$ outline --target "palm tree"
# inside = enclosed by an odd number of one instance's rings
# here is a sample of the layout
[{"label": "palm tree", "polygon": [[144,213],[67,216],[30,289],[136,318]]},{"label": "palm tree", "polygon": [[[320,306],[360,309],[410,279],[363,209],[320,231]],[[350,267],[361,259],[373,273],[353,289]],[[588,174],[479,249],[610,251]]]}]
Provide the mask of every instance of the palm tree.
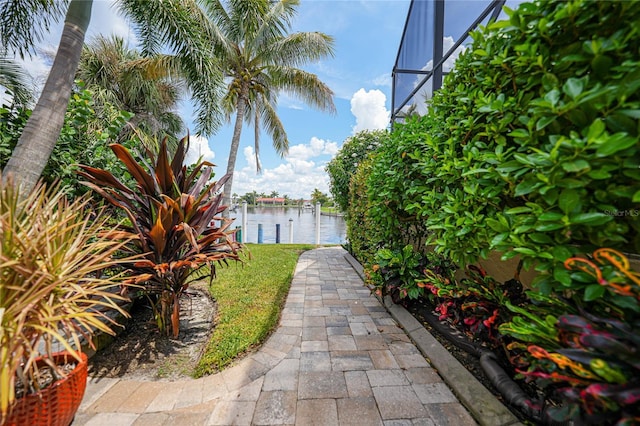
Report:
[{"label": "palm tree", "polygon": [[[41,95],[3,172],[3,181],[11,177],[19,184],[23,185],[22,193],[27,194],[34,188],[52,152],[61,130],[72,87],[74,73],[78,63],[86,30],[89,24],[92,4],[92,0],[72,0],[69,5],[57,54]],[[18,43],[6,31],[13,28],[2,23],[2,39],[4,48]],[[22,14],[23,21],[13,23],[14,27],[27,26],[33,23],[28,14]],[[3,7],[17,8],[20,4],[19,0],[4,2]],[[17,32],[13,36],[21,35],[28,37],[22,41],[27,44],[33,42],[31,35]],[[1,10],[3,18],[10,16],[5,10]],[[21,4],[32,6],[34,2],[24,2]],[[45,19],[52,19],[48,14]]]},{"label": "palm tree", "polygon": [[[57,141],[63,122],[71,91],[74,76],[79,62],[85,35],[90,19],[93,0],[72,0],[68,2],[31,0],[4,0],[0,4],[0,48],[3,53],[11,51],[22,55],[31,51],[36,42],[42,40],[52,22],[65,15],[65,23],[57,53],[41,95],[10,159],[3,172],[4,181],[12,176],[15,182],[23,186],[23,193],[28,193],[38,180]],[[217,37],[198,5],[199,0],[173,0],[157,1],[135,0],[118,0],[119,9],[135,24],[138,37],[142,43],[144,56],[160,53],[160,49],[167,47],[176,54],[170,61],[180,68],[187,81],[198,110],[197,131],[203,134],[211,134],[219,124],[220,111],[218,107],[222,84],[222,75],[219,67],[211,54],[210,45]]]},{"label": "palm tree", "polygon": [[[88,89],[92,91],[97,110],[101,110],[101,104],[114,105],[120,109],[136,114],[128,123],[134,128],[126,127],[120,136],[121,140],[130,136],[135,128],[140,136],[144,135],[144,141],[162,141],[166,135],[175,147],[184,127],[183,121],[175,112],[180,95],[184,88],[181,79],[167,77],[173,74],[179,74],[181,70],[168,70],[163,66],[167,65],[166,55],[155,55],[144,59],[140,52],[129,48],[121,37],[113,36],[109,37],[99,36],[84,46],[75,79],[83,81]],[[155,151],[157,146],[147,146]]]},{"label": "palm tree", "polygon": [[329,200],[329,198],[327,194],[321,192],[319,189],[315,188],[312,193],[311,195],[311,199],[313,206],[317,203],[323,204],[327,204]]},{"label": "palm tree", "polygon": [[276,111],[278,94],[283,91],[298,97],[306,103],[323,111],[335,112],[332,90],[314,75],[298,68],[333,54],[333,39],[328,35],[318,32],[301,32],[289,34],[298,0],[228,0],[223,4],[222,0],[210,1],[207,10],[222,39],[219,51],[228,85],[223,100],[223,106],[227,121],[231,122],[231,116],[235,113],[235,122],[227,168],[227,173],[231,175],[224,188],[224,203],[229,205],[236,159],[239,146],[243,122],[254,126],[255,153],[258,172],[260,171],[259,152],[259,134],[262,125],[272,140],[276,152],[283,156],[288,152],[288,138]]}]

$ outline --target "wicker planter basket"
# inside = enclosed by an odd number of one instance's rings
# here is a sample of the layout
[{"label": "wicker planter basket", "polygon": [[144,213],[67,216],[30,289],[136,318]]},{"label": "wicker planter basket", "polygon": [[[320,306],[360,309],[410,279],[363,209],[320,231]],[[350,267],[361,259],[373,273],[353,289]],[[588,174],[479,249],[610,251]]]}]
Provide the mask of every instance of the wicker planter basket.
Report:
[{"label": "wicker planter basket", "polygon": [[[70,374],[63,379],[35,394],[29,394],[17,400],[7,420],[6,426],[38,426],[42,425],[53,426],[66,426],[70,425],[81,402],[86,388],[87,374],[87,356],[81,352],[82,360]],[[53,355],[56,364],[64,364],[68,360],[73,363],[78,361],[66,352],[61,352]]]}]

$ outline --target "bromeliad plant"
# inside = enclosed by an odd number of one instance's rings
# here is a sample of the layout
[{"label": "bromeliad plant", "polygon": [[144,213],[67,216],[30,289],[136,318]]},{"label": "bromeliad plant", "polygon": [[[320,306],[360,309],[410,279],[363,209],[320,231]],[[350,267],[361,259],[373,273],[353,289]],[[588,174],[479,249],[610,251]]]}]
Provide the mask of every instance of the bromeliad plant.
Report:
[{"label": "bromeliad plant", "polygon": [[221,189],[229,176],[224,177],[216,182],[211,182],[213,164],[201,161],[190,171],[183,163],[188,146],[186,137],[180,141],[175,155],[170,160],[165,139],[161,144],[158,155],[147,151],[148,159],[140,158],[138,163],[127,149],[118,144],[111,145],[112,150],[125,166],[136,182],[136,188],[129,188],[107,171],[81,165],[81,174],[90,180],[85,183],[112,204],[124,211],[131,223],[121,227],[120,238],[132,238],[127,247],[133,252],[142,254],[143,259],[133,265],[136,274],[130,280],[143,285],[145,294],[152,303],[155,318],[161,331],[172,334],[175,339],[179,333],[179,298],[187,288],[194,273],[205,266],[211,267],[211,280],[214,276],[216,264],[239,259],[238,250],[242,247],[232,239],[234,231],[227,230],[232,221],[219,216],[228,206],[221,205]]},{"label": "bromeliad plant", "polygon": [[48,366],[55,382],[67,375],[54,361],[54,351],[66,350],[80,363],[82,344],[94,345],[91,338],[96,330],[112,334],[111,326],[115,322],[105,313],[111,309],[127,315],[119,306],[128,299],[118,294],[123,278],[113,269],[135,259],[120,259],[116,256],[127,240],[115,241],[104,235],[106,216],[88,210],[90,200],[86,197],[70,202],[65,198],[59,185],[46,190],[42,185],[23,197],[10,183],[0,186],[0,424],[4,424],[18,399],[44,389],[41,371]]}]

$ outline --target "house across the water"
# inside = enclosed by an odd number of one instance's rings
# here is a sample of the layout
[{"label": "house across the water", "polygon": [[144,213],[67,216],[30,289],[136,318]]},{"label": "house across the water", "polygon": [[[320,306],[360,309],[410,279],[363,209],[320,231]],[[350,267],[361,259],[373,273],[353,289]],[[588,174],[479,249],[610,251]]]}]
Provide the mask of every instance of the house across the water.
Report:
[{"label": "house across the water", "polygon": [[277,198],[263,197],[260,197],[256,198],[256,204],[259,205],[273,205],[284,206],[286,201],[285,198]]}]

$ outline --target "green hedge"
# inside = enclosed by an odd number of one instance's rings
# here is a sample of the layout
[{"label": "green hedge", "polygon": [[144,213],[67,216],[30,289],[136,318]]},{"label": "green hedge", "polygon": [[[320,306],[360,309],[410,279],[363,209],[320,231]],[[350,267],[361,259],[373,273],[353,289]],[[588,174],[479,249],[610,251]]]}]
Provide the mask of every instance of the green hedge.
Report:
[{"label": "green hedge", "polygon": [[350,249],[351,253],[358,261],[364,265],[370,265],[373,261],[376,253],[381,244],[379,233],[379,228],[375,226],[369,214],[371,210],[371,203],[367,195],[367,180],[371,172],[372,158],[367,158],[360,163],[350,181],[349,190],[350,197],[347,212],[347,238],[350,244]]},{"label": "green hedge", "polygon": [[[388,205],[397,204],[405,214],[424,219],[438,251],[462,264],[471,263],[495,249],[503,252],[506,258],[520,255],[526,266],[534,266],[543,273],[536,282],[544,292],[572,286],[569,274],[557,265],[572,255],[604,246],[640,253],[640,144],[638,138],[640,124],[640,10],[636,2],[575,1],[522,3],[517,11],[509,11],[510,18],[473,33],[474,44],[459,58],[454,69],[431,101],[428,114],[399,126],[391,138],[402,145],[408,128],[412,133],[411,145],[396,153],[395,162],[386,162],[386,175],[408,180],[397,185],[398,193],[390,192]],[[381,185],[381,179],[371,185]]]},{"label": "green hedge", "polygon": [[352,176],[354,175],[359,164],[378,148],[383,141],[388,138],[389,134],[386,130],[377,130],[375,131],[362,131],[344,141],[340,150],[334,158],[327,164],[326,169],[329,175],[330,181],[330,189],[334,200],[339,207],[343,212],[347,212],[350,198],[349,191],[349,187]]}]

